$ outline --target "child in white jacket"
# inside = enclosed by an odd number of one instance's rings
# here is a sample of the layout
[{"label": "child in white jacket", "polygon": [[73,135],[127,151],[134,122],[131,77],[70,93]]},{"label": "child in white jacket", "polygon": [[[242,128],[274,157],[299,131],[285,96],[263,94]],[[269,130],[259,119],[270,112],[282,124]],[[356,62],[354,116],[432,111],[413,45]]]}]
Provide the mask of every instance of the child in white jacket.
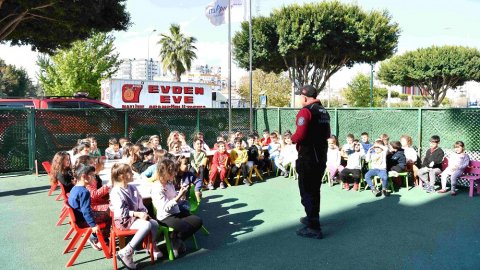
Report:
[{"label": "child in white jacket", "polygon": [[286,169],[287,166],[291,166],[295,167],[295,163],[298,157],[298,153],[296,149],[296,145],[292,144],[291,135],[289,134],[284,134],[284,146],[281,151],[280,156],[275,160],[275,164],[277,168],[281,170],[283,176],[288,177],[288,173]]},{"label": "child in white jacket", "polygon": [[445,193],[446,191],[447,178],[450,176],[451,184],[451,195],[454,196],[456,195],[455,187],[456,187],[457,178],[462,175],[464,170],[468,165],[470,161],[469,155],[465,153],[464,144],[462,141],[457,141],[454,145],[454,150],[455,152],[450,155],[448,165],[446,169],[441,173],[441,181],[442,189],[437,192],[440,193]]}]

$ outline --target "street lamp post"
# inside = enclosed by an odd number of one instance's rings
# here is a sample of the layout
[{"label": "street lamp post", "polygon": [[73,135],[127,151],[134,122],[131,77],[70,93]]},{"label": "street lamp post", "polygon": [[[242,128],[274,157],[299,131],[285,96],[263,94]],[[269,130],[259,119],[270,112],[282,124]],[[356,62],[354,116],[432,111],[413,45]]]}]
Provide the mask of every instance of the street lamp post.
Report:
[{"label": "street lamp post", "polygon": [[150,36],[157,31],[155,30],[157,29],[153,29],[152,32],[149,33],[147,41],[148,44],[147,49],[147,60],[146,64],[147,72],[147,80],[151,80],[153,78],[151,78],[150,61],[149,52],[150,42]]}]

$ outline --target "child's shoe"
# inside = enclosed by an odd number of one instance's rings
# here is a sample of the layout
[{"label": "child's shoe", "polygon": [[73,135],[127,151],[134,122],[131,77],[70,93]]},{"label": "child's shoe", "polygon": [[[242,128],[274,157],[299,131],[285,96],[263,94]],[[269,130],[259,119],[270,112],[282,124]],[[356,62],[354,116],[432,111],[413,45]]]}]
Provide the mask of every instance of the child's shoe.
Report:
[{"label": "child's shoe", "polygon": [[117,258],[123,263],[125,267],[131,270],[132,270],[136,269],[136,265],[133,260],[133,249],[128,243],[126,246],[117,253]]},{"label": "child's shoe", "polygon": [[375,197],[378,197],[382,195],[382,192],[375,188],[374,189],[373,187],[372,192]]},{"label": "child's shoe", "polygon": [[219,187],[221,188],[219,189],[225,189],[226,188],[224,182],[221,182]]},{"label": "child's shoe", "polygon": [[[155,261],[161,258],[162,256],[163,258],[163,253],[161,251],[157,250],[154,249],[153,254],[154,259]],[[148,254],[150,254],[149,250],[148,252],[147,250]]]},{"label": "child's shoe", "polygon": [[386,197],[390,196],[390,193],[386,190],[382,190],[383,195]]},{"label": "child's shoe", "polygon": [[450,194],[451,196],[455,196],[458,194],[454,191],[451,191]]},{"label": "child's shoe", "polygon": [[98,250],[96,251],[101,251],[102,249],[101,245],[98,241],[98,240],[95,236],[91,235],[88,240],[88,241],[93,249]]},{"label": "child's shoe", "polygon": [[243,184],[251,186],[253,184],[251,182],[246,179],[244,179],[243,182]]},{"label": "child's shoe", "polygon": [[353,189],[354,191],[358,191],[359,189],[359,184],[358,183],[354,183]]},{"label": "child's shoe", "polygon": [[344,183],[343,185],[343,189],[347,190],[347,192],[350,188],[349,184],[348,183]]},{"label": "child's shoe", "polygon": [[438,193],[445,193],[448,191],[445,189],[441,189],[436,192]]},{"label": "child's shoe", "polygon": [[209,183],[207,187],[209,191],[210,190],[214,190],[214,187],[212,183]]}]

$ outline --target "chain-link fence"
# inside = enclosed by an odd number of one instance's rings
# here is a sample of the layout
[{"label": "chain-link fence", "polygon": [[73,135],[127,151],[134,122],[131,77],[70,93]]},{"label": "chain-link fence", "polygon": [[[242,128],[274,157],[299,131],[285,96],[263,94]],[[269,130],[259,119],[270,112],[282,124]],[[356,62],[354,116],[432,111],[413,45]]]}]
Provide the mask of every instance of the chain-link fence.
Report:
[{"label": "chain-link fence", "polygon": [[[129,137],[132,142],[157,134],[161,136],[163,148],[167,148],[166,141],[170,131],[177,130],[184,133],[188,142],[192,142],[195,132],[202,131],[208,144],[212,146],[219,134],[228,135],[228,109],[184,109],[180,110],[170,109],[165,110],[157,109],[109,110],[100,109],[78,110],[57,109],[49,110],[19,109],[0,109],[0,173],[22,171],[33,171],[36,159],[39,165],[42,161],[50,160],[57,151],[71,149],[78,140],[90,136],[95,136],[102,151],[107,147],[109,138]],[[362,132],[368,132],[372,141],[383,133],[388,134],[391,140],[398,140],[401,135],[406,134],[411,136],[423,155],[431,135],[438,135],[442,138],[440,146],[450,154],[454,141],[463,140],[472,159],[480,160],[480,134],[478,130],[480,123],[480,109],[367,109],[343,108],[341,109],[328,109],[331,120],[331,132],[339,138],[339,143],[343,145],[347,134],[352,133],[358,138]],[[286,109],[271,108],[267,109],[257,109],[254,116],[255,128],[260,133],[265,129],[282,133],[288,130],[295,132],[295,118],[299,109]],[[232,109],[232,131],[249,132],[249,109]]]},{"label": "chain-link fence", "polygon": [[2,109],[0,112],[0,172],[12,172],[29,170],[29,144],[28,140],[29,132],[29,116],[32,110],[18,109]]}]

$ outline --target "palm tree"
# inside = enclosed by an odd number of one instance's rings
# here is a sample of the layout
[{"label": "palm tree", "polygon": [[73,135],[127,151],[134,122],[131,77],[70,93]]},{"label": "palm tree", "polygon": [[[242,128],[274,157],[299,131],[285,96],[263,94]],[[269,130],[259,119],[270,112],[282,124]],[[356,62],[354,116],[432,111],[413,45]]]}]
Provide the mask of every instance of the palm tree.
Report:
[{"label": "palm tree", "polygon": [[176,81],[181,81],[181,75],[191,68],[192,59],[193,60],[197,57],[194,50],[198,49],[193,45],[197,40],[193,37],[187,37],[182,33],[180,31],[180,26],[177,24],[172,24],[169,30],[171,35],[161,34],[161,40],[157,43],[161,45],[160,53],[159,55],[162,62],[163,69],[172,72],[175,76]]}]

